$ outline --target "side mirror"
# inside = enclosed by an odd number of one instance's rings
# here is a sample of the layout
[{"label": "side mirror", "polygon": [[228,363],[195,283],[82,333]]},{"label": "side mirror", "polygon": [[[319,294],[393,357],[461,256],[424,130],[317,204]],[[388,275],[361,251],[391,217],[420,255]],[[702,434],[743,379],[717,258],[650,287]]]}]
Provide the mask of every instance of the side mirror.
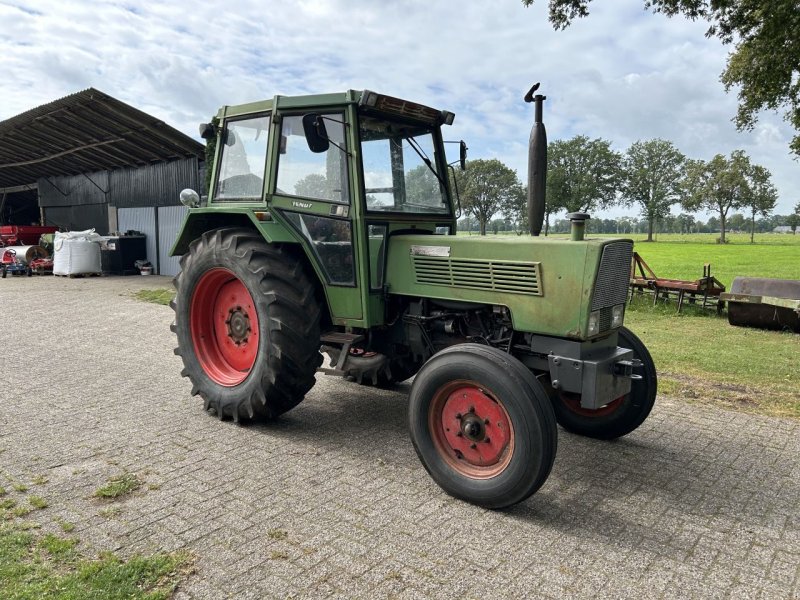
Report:
[{"label": "side mirror", "polygon": [[462,140],[459,145],[459,161],[460,167],[462,171],[466,170],[466,165],[467,151],[468,149],[465,142]]},{"label": "side mirror", "polygon": [[237,142],[236,136],[234,132],[230,130],[226,129],[224,137],[224,144],[230,147],[234,146]]},{"label": "side mirror", "polygon": [[330,142],[325,125],[324,120],[319,114],[314,113],[310,113],[303,116],[302,120],[305,137],[310,150],[315,153],[321,153],[326,152],[329,148]]},{"label": "side mirror", "polygon": [[199,130],[201,138],[207,140],[214,138],[216,136],[216,132],[214,126],[210,123],[200,123]]}]

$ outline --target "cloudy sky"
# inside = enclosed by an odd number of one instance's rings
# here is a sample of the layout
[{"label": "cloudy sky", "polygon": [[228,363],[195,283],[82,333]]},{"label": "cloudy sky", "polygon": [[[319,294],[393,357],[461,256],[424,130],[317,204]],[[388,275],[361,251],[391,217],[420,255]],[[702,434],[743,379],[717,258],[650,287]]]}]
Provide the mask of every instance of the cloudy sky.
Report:
[{"label": "cloudy sky", "polygon": [[139,0],[127,2],[80,0],[0,0],[0,120],[91,86],[158,117],[197,139],[197,123],[205,121],[222,105],[286,95],[367,88],[456,112],[456,120],[447,137],[467,140],[471,158],[499,158],[526,178],[527,143],[533,111],[521,98],[533,82],[540,81],[546,97],[545,120],[550,141],[580,134],[608,139],[619,152],[635,141],[659,137],[671,140],[689,157],[705,159],[740,148],[771,171],[780,196],[777,212],[787,214],[800,199],[800,164],[787,153],[792,131],[777,114],[764,113],[754,131],[740,134],[730,121],[736,110],[736,95],[725,94],[718,80],[729,49],[703,36],[707,25],[645,13],[642,0],[597,0],[591,16],[558,33],[547,22],[546,0],[526,9],[519,0],[470,1],[418,0],[235,0],[197,3]]}]

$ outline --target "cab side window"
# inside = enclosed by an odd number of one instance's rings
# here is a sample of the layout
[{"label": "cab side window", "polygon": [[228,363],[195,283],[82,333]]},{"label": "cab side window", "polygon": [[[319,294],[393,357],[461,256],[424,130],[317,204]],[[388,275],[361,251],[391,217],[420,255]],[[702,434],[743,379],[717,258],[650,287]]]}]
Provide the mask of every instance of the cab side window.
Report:
[{"label": "cab side window", "polygon": [[227,122],[221,139],[222,149],[215,200],[240,200],[261,199],[267,152],[267,144],[270,119],[268,115],[259,117],[231,120]]},{"label": "cab side window", "polygon": [[324,153],[312,153],[306,141],[301,116],[286,116],[282,119],[276,193],[287,195],[339,203],[349,203],[349,196],[346,155],[342,149],[345,145],[343,114],[322,115],[331,145]]}]

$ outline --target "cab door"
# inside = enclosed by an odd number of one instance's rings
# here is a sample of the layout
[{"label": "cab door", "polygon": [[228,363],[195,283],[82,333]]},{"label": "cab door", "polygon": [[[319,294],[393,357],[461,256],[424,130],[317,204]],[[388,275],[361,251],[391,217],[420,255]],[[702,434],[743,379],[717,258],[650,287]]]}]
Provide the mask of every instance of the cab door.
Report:
[{"label": "cab door", "polygon": [[279,115],[277,163],[270,205],[287,224],[294,229],[324,286],[333,323],[337,325],[363,326],[362,296],[359,287],[358,253],[356,248],[352,206],[354,185],[351,174],[351,159],[348,152],[344,110],[318,111],[324,122],[331,144],[325,152],[311,152],[305,137],[302,119],[304,113],[287,113]]}]

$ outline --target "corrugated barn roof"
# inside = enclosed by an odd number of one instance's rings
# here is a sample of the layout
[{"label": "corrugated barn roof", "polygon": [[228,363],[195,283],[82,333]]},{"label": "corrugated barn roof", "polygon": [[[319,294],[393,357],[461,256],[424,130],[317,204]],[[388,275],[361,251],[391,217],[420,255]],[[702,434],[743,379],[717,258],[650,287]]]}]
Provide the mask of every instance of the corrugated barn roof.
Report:
[{"label": "corrugated barn roof", "polygon": [[43,177],[71,175],[120,167],[132,167],[193,156],[203,157],[203,145],[152,116],[94,89],[90,88],[25,112],[0,123],[0,188],[31,184]]}]

